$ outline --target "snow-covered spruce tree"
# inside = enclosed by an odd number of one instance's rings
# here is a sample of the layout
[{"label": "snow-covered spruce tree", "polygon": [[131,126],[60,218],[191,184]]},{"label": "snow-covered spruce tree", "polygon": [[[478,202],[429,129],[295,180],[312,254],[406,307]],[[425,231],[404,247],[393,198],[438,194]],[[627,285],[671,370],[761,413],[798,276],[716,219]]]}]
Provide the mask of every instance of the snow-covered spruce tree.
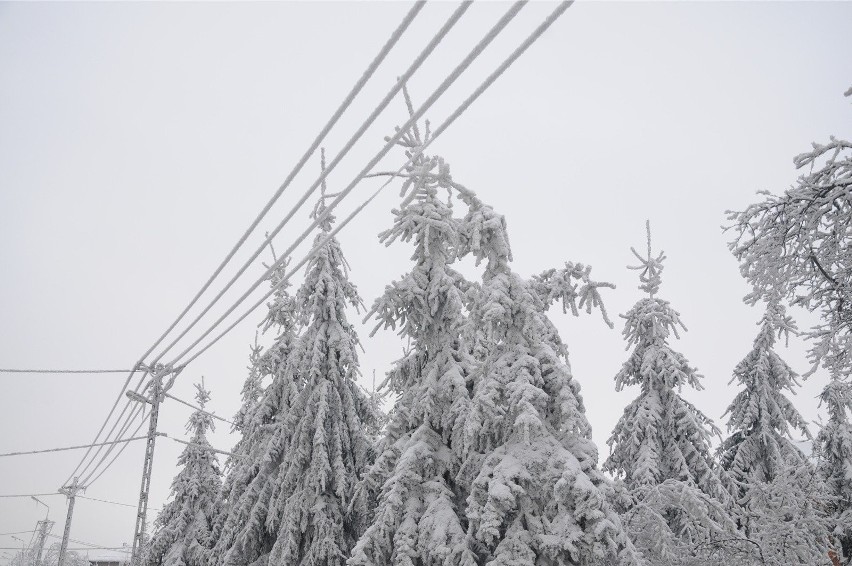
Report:
[{"label": "snow-covered spruce tree", "polygon": [[791,427],[810,439],[805,421],[783,392],[797,386],[796,375],[773,349],[777,334],[783,336],[795,329],[792,320],[776,300],[768,305],[752,350],[735,368],[734,377],[743,387],[728,408],[728,430],[733,431],[720,448],[720,462],[734,482],[739,507],[737,515],[743,535],[760,545],[766,564],[827,564],[831,543],[826,511],[830,503],[825,485],[811,464],[791,440]]},{"label": "snow-covered spruce tree", "polygon": [[[248,369],[249,374],[244,383],[241,392],[241,405],[232,422],[231,431],[241,436],[226,459],[224,468],[225,474],[225,479],[221,493],[223,508],[227,496],[231,494],[236,480],[241,474],[235,471],[246,461],[246,457],[251,453],[251,446],[258,438],[251,428],[253,414],[263,395],[264,388],[260,362],[263,348],[258,344],[256,336],[250,352]],[[225,517],[219,516],[217,520],[217,533],[221,526],[220,521]]]},{"label": "snow-covered spruce tree", "polygon": [[248,366],[249,374],[244,383],[241,392],[241,405],[233,420],[232,432],[240,434],[240,438],[232,450],[234,457],[228,457],[225,467],[226,477],[223,492],[226,496],[235,497],[240,493],[232,493],[233,482],[243,476],[237,468],[245,464],[253,449],[264,437],[264,430],[257,428],[265,422],[254,418],[265,392],[264,380],[270,376],[275,376],[284,371],[284,366],[291,350],[296,331],[295,299],[288,294],[289,282],[282,282],[289,261],[284,261],[270,273],[269,279],[274,291],[272,301],[267,304],[267,313],[262,323],[263,332],[274,331],[275,335],[272,345],[265,351],[258,343],[256,333],[254,343],[251,347]]},{"label": "snow-covered spruce tree", "polygon": [[182,467],[172,483],[172,500],[167,503],[157,517],[145,561],[148,566],[192,566],[204,564],[206,557],[205,549],[211,545],[211,533],[217,513],[218,499],[222,484],[218,461],[206,437],[207,431],[215,429],[212,416],[203,410],[211,395],[202,384],[197,386],[196,399],[201,409],[191,414],[186,430],[191,433],[191,444],[187,445],[178,460],[178,465]]},{"label": "snow-covered spruce tree", "polygon": [[791,318],[786,315],[783,306],[774,300],[768,306],[759,324],[760,328],[751,351],[736,367],[731,382],[736,381],[743,386],[725,413],[730,415],[727,425],[730,435],[723,443],[720,450],[720,463],[741,487],[740,497],[744,488],[754,481],[767,482],[772,480],[786,468],[789,459],[804,463],[805,457],[790,439],[791,428],[799,431],[807,438],[811,438],[806,422],[784,393],[784,389],[795,394],[794,387],[798,386],[796,374],[774,350],[776,335],[787,335],[791,330],[795,331]]},{"label": "snow-covered spruce tree", "polygon": [[470,406],[468,384],[471,362],[460,339],[465,322],[465,294],[470,284],[450,266],[456,259],[461,243],[460,224],[442,193],[452,187],[448,166],[441,158],[422,155],[420,149],[425,141],[415,127],[400,140],[409,157],[415,156],[406,173],[403,204],[394,211],[394,225],[379,236],[387,246],[397,240],[415,244],[411,271],[389,285],[370,311],[379,321],[378,327],[399,328],[399,332],[410,344],[409,350],[389,373],[385,384],[399,396],[391,415],[377,460],[366,475],[358,505],[367,505],[378,499],[368,527],[353,550],[350,566],[433,566],[437,565],[476,566],[478,561],[468,545],[464,507],[467,490],[455,479],[460,469],[463,438],[463,420]]},{"label": "snow-covered spruce tree", "polygon": [[[223,511],[217,522],[215,545],[210,554],[209,563],[214,566],[223,564],[228,553],[240,539],[241,548],[251,548],[251,554],[257,557],[263,555],[258,542],[264,533],[264,522],[256,517],[264,511],[271,487],[269,478],[277,468],[275,463],[285,449],[286,438],[281,427],[299,388],[299,383],[288,369],[287,362],[295,342],[298,324],[294,298],[287,293],[287,282],[282,283],[287,263],[283,261],[270,275],[270,282],[275,291],[262,324],[264,332],[273,331],[275,335],[273,343],[264,350],[252,349],[249,371],[243,390],[243,403],[234,420],[241,437],[232,451],[238,458],[229,458],[228,472],[221,497]],[[264,388],[262,382],[271,377],[271,383]],[[256,519],[248,530],[249,521],[252,517]],[[254,398],[260,392],[260,399]]]},{"label": "snow-covered spruce tree", "polygon": [[598,465],[598,451],[593,441],[577,382],[572,378],[565,346],[545,312],[553,302],[561,300],[564,308],[602,306],[597,287],[612,285],[595,283],[589,279],[589,268],[568,263],[563,270],[551,270],[528,281],[512,271],[509,241],[504,218],[461,186],[455,185],[470,210],[463,223],[466,248],[480,261],[488,261],[474,301],[469,324],[481,330],[479,349],[486,357],[477,360],[472,376],[473,396],[464,430],[462,477],[470,479],[470,495],[467,500],[468,544],[477,564],[525,566],[568,564],[576,565],[637,564],[641,562],[610,503],[611,490]]},{"label": "snow-covered spruce tree", "polygon": [[336,566],[344,564],[362,529],[360,513],[348,512],[354,488],[367,464],[371,449],[364,430],[372,419],[369,401],[355,381],[359,374],[357,352],[359,342],[354,327],[347,321],[345,310],[348,305],[357,308],[362,304],[356,288],[348,279],[348,266],[336,238],[328,238],[334,217],[324,208],[325,186],[323,182],[323,194],[313,216],[321,220],[322,231],[314,241],[319,251],[309,262],[305,281],[296,296],[298,310],[305,327],[294,348],[288,363],[303,385],[285,421],[285,426],[290,437],[288,450],[284,453],[276,476],[266,524],[275,540],[269,559],[269,564],[316,566]]},{"label": "snow-covered spruce tree", "polygon": [[850,424],[848,410],[852,409],[852,391],[849,384],[835,378],[830,380],[820,395],[821,403],[827,407],[828,419],[815,438],[814,451],[817,461],[817,469],[831,498],[828,507],[828,515],[831,522],[832,533],[837,541],[846,562],[852,557],[852,424]]},{"label": "snow-covered spruce tree", "polygon": [[615,378],[617,391],[635,385],[640,387],[639,396],[626,407],[608,442],[611,452],[603,467],[622,480],[627,493],[623,518],[636,544],[653,564],[683,564],[686,556],[695,556],[713,549],[714,541],[729,538],[736,528],[726,509],[726,492],[711,450],[711,437],[720,433],[710,419],[679,394],[684,385],[701,391],[700,376],[683,355],[673,349],[668,341],[671,334],[678,338],[678,326],[685,330],[678,313],[666,301],[655,296],[661,283],[664,255],[653,256],[651,250],[650,227],[646,222],[648,246],[647,256],[643,257],[630,248],[642,264],[631,268],[640,270],[640,289],[649,294],[622,316],[625,320],[624,337],[633,351]]},{"label": "snow-covered spruce tree", "polygon": [[[224,564],[266,563],[275,565],[334,566],[344,563],[361,529],[360,514],[349,512],[353,489],[368,461],[370,447],[365,434],[365,426],[371,417],[369,402],[354,380],[358,377],[357,334],[344,313],[347,306],[359,307],[360,301],[356,289],[348,279],[348,268],[337,239],[328,237],[334,219],[324,207],[325,189],[323,184],[321,201],[312,215],[319,220],[321,231],[313,242],[316,253],[308,263],[305,281],[296,293],[295,304],[298,320],[305,327],[291,347],[282,373],[289,376],[290,388],[279,408],[286,405],[286,412],[280,410],[273,419],[273,436],[267,441],[259,470],[241,499],[234,502],[240,516],[248,512],[224,558]],[[255,413],[255,419],[267,420],[263,401]]]}]

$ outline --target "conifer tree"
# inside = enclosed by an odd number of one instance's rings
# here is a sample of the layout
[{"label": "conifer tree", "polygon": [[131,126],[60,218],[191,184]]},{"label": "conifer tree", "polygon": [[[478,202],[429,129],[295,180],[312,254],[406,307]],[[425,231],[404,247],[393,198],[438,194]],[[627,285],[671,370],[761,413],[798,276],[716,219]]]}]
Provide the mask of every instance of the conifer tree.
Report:
[{"label": "conifer tree", "polygon": [[240,474],[236,471],[251,452],[251,444],[257,440],[257,435],[253,434],[251,427],[253,415],[263,395],[264,389],[260,360],[262,355],[262,348],[257,342],[257,335],[251,348],[248,368],[249,374],[244,383],[241,392],[241,405],[232,422],[231,431],[241,436],[231,451],[232,455],[227,457],[224,469],[226,473],[222,491],[222,496],[230,495],[236,479]]},{"label": "conifer tree", "polygon": [[290,410],[285,423],[289,440],[275,479],[266,527],[276,536],[269,558],[270,563],[312,566],[336,566],[344,563],[360,532],[361,524],[358,511],[348,512],[354,488],[368,462],[370,448],[364,428],[372,418],[368,400],[356,382],[359,373],[357,351],[359,343],[354,327],[347,321],[345,310],[348,306],[360,308],[361,300],[354,285],[348,280],[348,265],[335,237],[322,244],[332,229],[333,216],[325,211],[326,188],[323,182],[321,199],[312,216],[320,220],[321,233],[316,238],[317,255],[309,262],[305,281],[296,295],[298,312],[305,327],[287,363],[303,385]]},{"label": "conifer tree", "polygon": [[[504,220],[451,178],[448,164],[440,158],[422,155],[422,147],[429,139],[428,122],[424,138],[415,126],[401,140],[413,164],[406,170],[402,204],[395,212],[395,225],[379,237],[388,245],[398,239],[415,243],[412,271],[390,285],[373,308],[381,327],[398,328],[410,347],[389,373],[386,382],[399,396],[380,446],[380,454],[363,483],[361,505],[376,501],[371,524],[354,549],[349,566],[404,565],[408,566],[459,565],[629,564],[639,561],[608,503],[608,484],[597,468],[597,456],[579,392],[568,367],[565,348],[543,310],[559,299],[574,308],[598,306],[599,297],[585,267],[568,263],[563,271],[552,270],[526,282],[507,267],[510,255]],[[482,285],[469,283],[452,265],[467,253],[490,263]],[[453,215],[452,200],[455,195],[468,205],[469,213],[464,219]]]},{"label": "conifer tree", "polygon": [[711,437],[720,433],[710,419],[679,394],[684,386],[702,390],[701,377],[682,354],[672,348],[668,341],[671,334],[678,338],[678,328],[685,329],[678,312],[666,301],[655,296],[661,283],[664,255],[652,256],[649,223],[646,223],[648,246],[646,258],[631,250],[641,263],[632,269],[640,270],[640,289],[649,294],[622,316],[625,320],[624,338],[634,350],[615,377],[616,389],[620,391],[629,386],[640,386],[639,396],[626,407],[608,442],[611,452],[603,467],[624,481],[627,498],[624,517],[638,547],[654,564],[678,564],[684,552],[694,553],[708,543],[734,530],[734,524],[726,510],[726,493],[711,451]]},{"label": "conifer tree", "polygon": [[832,533],[837,540],[842,551],[843,558],[847,561],[852,557],[852,424],[850,424],[848,410],[852,409],[852,391],[849,384],[835,377],[829,381],[820,396],[821,403],[826,405],[828,413],[828,420],[815,438],[814,451],[817,461],[817,469],[826,486],[828,493],[831,497],[828,510]]},{"label": "conifer tree", "polygon": [[720,462],[734,482],[739,507],[737,517],[742,533],[760,546],[766,564],[828,564],[832,544],[827,513],[831,497],[824,483],[811,464],[790,438],[793,428],[810,439],[806,422],[783,392],[798,386],[796,374],[773,349],[776,336],[786,336],[796,328],[777,300],[772,300],[768,305],[752,350],[735,368],[733,380],[737,380],[744,387],[729,406],[728,430],[733,431],[720,448]]},{"label": "conifer tree", "polygon": [[478,260],[488,261],[475,299],[469,325],[481,329],[479,351],[485,354],[473,372],[473,395],[464,435],[462,476],[472,478],[467,506],[469,546],[476,556],[477,564],[527,566],[542,564],[635,564],[641,562],[609,501],[612,492],[598,466],[598,450],[593,442],[578,384],[571,375],[566,348],[544,311],[557,299],[576,314],[578,307],[602,306],[597,287],[612,285],[595,283],[589,279],[590,268],[568,263],[563,270],[550,270],[528,281],[512,271],[509,241],[504,218],[462,187],[455,185],[470,208],[464,223],[467,248]]},{"label": "conifer tree", "polygon": [[388,422],[377,460],[365,478],[358,505],[369,505],[378,500],[368,528],[353,550],[350,566],[423,565],[452,564],[456,566],[474,566],[478,563],[468,545],[463,505],[468,493],[456,478],[460,468],[464,416],[469,408],[468,380],[471,362],[460,339],[465,323],[465,293],[470,284],[451,266],[458,256],[461,240],[459,220],[441,194],[451,188],[450,168],[441,158],[422,155],[421,148],[428,139],[428,126],[424,138],[415,126],[399,141],[412,161],[405,174],[402,205],[393,211],[394,225],[379,236],[387,246],[397,240],[414,243],[412,270],[390,284],[372,308],[380,327],[395,328],[410,344],[408,352],[390,370],[386,383],[399,397]]},{"label": "conifer tree", "polygon": [[355,287],[348,279],[348,267],[337,240],[329,236],[334,218],[325,210],[326,188],[323,182],[321,200],[311,216],[318,220],[321,230],[314,242],[315,254],[307,265],[306,279],[296,294],[293,309],[303,332],[284,347],[279,341],[266,358],[270,371],[278,373],[254,412],[253,426],[267,435],[252,458],[251,478],[241,496],[235,499],[229,518],[231,534],[222,560],[226,564],[262,563],[313,566],[336,566],[344,563],[360,531],[360,514],[349,511],[353,491],[370,454],[364,428],[371,418],[368,401],[355,381],[358,375],[357,336],[345,313],[347,306],[358,307],[361,303]]},{"label": "conifer tree", "polygon": [[754,481],[770,482],[785,469],[790,459],[796,462],[804,462],[804,456],[790,438],[791,428],[810,438],[805,420],[784,394],[784,390],[794,393],[794,387],[798,386],[797,375],[774,350],[776,334],[786,336],[795,329],[792,319],[786,315],[784,308],[777,300],[768,304],[766,311],[759,324],[760,328],[752,350],[735,368],[733,378],[743,386],[726,411],[730,415],[727,426],[731,433],[721,447],[721,464],[741,487],[740,496],[743,488]]},{"label": "conifer tree", "polygon": [[[286,365],[296,338],[298,324],[294,298],[287,293],[287,282],[281,283],[288,262],[282,262],[270,275],[270,282],[275,290],[262,325],[264,332],[275,332],[273,343],[264,350],[254,346],[250,358],[249,374],[243,388],[243,403],[235,418],[235,431],[239,430],[240,438],[232,452],[238,457],[228,459],[228,473],[221,496],[222,512],[217,521],[215,544],[208,560],[211,565],[225,564],[229,553],[238,544],[256,549],[256,542],[262,535],[265,525],[256,517],[265,510],[264,489],[268,487],[269,476],[275,471],[274,460],[284,451],[283,421],[298,390],[298,385]],[[264,388],[261,382],[268,377],[272,378],[270,384]],[[264,554],[257,550],[255,558]]]},{"label": "conifer tree", "polygon": [[205,550],[211,545],[211,533],[217,513],[218,499],[221,486],[221,475],[217,459],[206,438],[207,431],[215,429],[212,416],[203,410],[210,396],[202,384],[197,387],[196,399],[201,409],[191,414],[186,430],[192,434],[190,443],[184,450],[177,462],[181,469],[172,484],[172,500],[165,505],[155,521],[155,527],[145,559],[148,566],[194,566],[204,564],[206,556]]}]

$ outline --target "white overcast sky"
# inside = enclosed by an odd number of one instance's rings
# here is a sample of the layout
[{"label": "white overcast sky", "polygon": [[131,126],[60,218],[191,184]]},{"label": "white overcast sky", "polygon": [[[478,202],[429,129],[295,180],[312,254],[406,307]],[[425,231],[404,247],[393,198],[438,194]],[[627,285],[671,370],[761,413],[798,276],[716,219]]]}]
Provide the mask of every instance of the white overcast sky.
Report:
[{"label": "white overcast sky", "polygon": [[[0,367],[128,368],[166,328],[246,228],[405,13],[406,3],[0,3]],[[432,147],[452,164],[453,176],[507,216],[517,270],[526,276],[569,260],[591,263],[595,277],[618,285],[604,297],[617,329],[609,331],[597,316],[573,318],[555,308],[551,314],[566,340],[602,457],[607,454],[606,439],[634,391],[615,393],[612,379],[626,356],[618,316],[641,297],[629,247],[644,247],[644,219],[651,218],[655,243],[668,255],[661,294],[680,311],[689,330],[676,345],[704,375],[705,391],[685,394],[718,423],[736,388],[728,385],[732,368],[750,349],[760,311],[740,302],[747,290],[721,230],[725,210],[744,207],[761,188],[779,192],[796,180],[792,157],[831,135],[852,136],[852,106],[843,93],[852,83],[852,3],[578,3]],[[0,379],[0,453],[89,443],[119,391],[123,376],[2,375]],[[353,278],[368,306],[390,280],[407,271],[411,249],[403,244],[382,248],[375,235],[389,225],[398,190],[391,188],[340,234]],[[227,417],[236,411],[255,325],[264,317],[259,311],[180,375],[173,392],[191,400],[193,382],[203,375],[213,394],[210,408]],[[455,6],[450,3],[430,3],[325,144],[333,156]],[[410,84],[415,102],[422,101],[509,5],[475,5]],[[54,492],[83,454],[65,453],[0,459],[0,494]],[[437,125],[555,5],[533,2],[428,116]],[[79,500],[71,537],[109,547],[132,541],[134,509]],[[135,442],[86,495],[134,504],[138,493],[143,445]],[[344,187],[405,115],[401,102],[395,102],[330,178],[331,189]],[[362,329],[364,383],[386,371],[403,346],[391,331],[371,337]],[[313,160],[236,259],[245,259],[315,178],[319,163]],[[181,446],[161,438],[156,454],[151,504],[158,508],[166,499]],[[32,529],[44,510],[28,499],[0,499],[0,533]],[[180,437],[190,410],[171,401],[162,407],[160,430]],[[804,385],[795,402],[808,419],[818,418],[816,394],[826,376],[819,374]],[[307,208],[277,239],[282,250],[307,224]],[[64,497],[45,497],[58,536],[65,513]],[[782,354],[796,369],[805,370],[804,345],[795,340]],[[221,426],[210,441],[227,451],[236,440]],[[349,211],[378,183],[374,179],[356,190],[344,208]],[[403,155],[395,150],[381,168],[399,167]],[[0,547],[15,547],[18,541],[2,535]]]}]

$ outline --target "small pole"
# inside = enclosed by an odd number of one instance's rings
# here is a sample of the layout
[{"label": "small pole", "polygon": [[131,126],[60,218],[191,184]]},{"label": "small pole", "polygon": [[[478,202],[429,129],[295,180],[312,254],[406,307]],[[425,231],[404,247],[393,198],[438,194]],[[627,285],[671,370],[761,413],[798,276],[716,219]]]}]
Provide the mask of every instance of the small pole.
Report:
[{"label": "small pole", "polygon": [[40,521],[38,521],[37,528],[38,535],[33,550],[33,566],[40,566],[44,547],[47,537],[54,524],[54,522],[47,519]]},{"label": "small pole", "polygon": [[67,548],[70,535],[71,525],[76,496],[77,492],[80,488],[78,484],[78,478],[75,477],[71,485],[67,487],[63,487],[60,491],[66,495],[68,499],[68,506],[65,526],[58,561],[58,566],[64,566],[65,562]]},{"label": "small pole", "polygon": [[154,370],[152,377],[152,389],[151,398],[145,401],[152,404],[149,420],[149,428],[143,465],[143,470],[136,523],[131,554],[131,565],[138,566],[142,561],[142,554],[146,525],[147,506],[148,502],[155,443],[157,432],[158,411],[162,395],[162,377],[171,371],[159,367]]}]

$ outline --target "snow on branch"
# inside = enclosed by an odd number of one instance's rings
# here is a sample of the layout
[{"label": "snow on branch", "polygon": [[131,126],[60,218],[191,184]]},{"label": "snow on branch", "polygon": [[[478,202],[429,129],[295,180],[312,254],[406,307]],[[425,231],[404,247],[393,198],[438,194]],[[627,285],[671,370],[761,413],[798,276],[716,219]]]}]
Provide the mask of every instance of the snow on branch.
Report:
[{"label": "snow on branch", "polygon": [[658,291],[662,281],[661,276],[663,269],[662,263],[666,258],[662,250],[656,258],[653,257],[652,252],[650,221],[646,219],[647,249],[647,256],[643,257],[632,247],[630,248],[632,252],[640,262],[640,266],[628,266],[628,269],[637,270],[641,270],[640,275],[640,289],[648,293],[652,298]]},{"label": "snow on branch", "polygon": [[762,200],[740,211],[727,211],[731,224],[725,228],[735,234],[728,247],[740,263],[740,272],[752,287],[752,291],[745,299],[747,303],[782,298],[793,304],[821,314],[824,321],[804,334],[812,343],[809,355],[813,368],[807,375],[813,373],[820,363],[831,370],[846,374],[852,366],[852,231],[852,142],[831,138],[828,144],[813,144],[813,150],[794,157],[796,169],[807,168],[807,172],[801,175],[794,186],[778,196],[761,190]]},{"label": "snow on branch", "polygon": [[599,292],[600,288],[615,288],[614,284],[607,282],[597,282],[590,278],[591,267],[580,263],[566,262],[564,269],[550,269],[532,277],[530,281],[532,288],[547,307],[558,301],[562,304],[563,313],[571,312],[574,316],[578,316],[581,309],[590,314],[593,309],[599,309],[604,322],[611,328],[614,326],[608,315],[604,304]]}]

